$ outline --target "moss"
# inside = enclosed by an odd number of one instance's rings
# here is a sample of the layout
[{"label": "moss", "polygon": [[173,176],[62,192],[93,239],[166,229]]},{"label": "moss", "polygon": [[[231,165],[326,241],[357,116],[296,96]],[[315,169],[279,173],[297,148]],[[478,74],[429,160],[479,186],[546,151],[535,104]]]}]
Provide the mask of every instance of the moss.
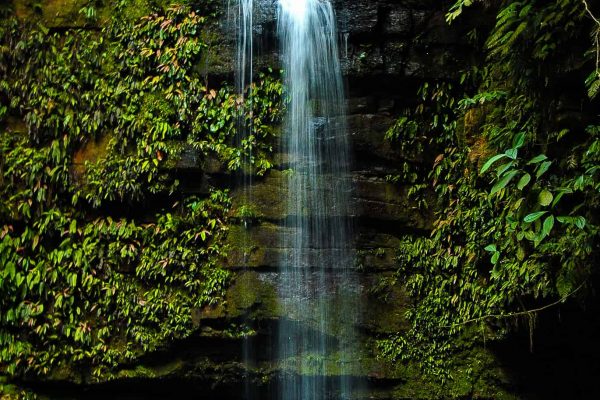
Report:
[{"label": "moss", "polygon": [[280,236],[286,232],[285,229],[276,225],[267,223],[263,223],[259,225],[252,225],[250,224],[245,226],[237,225],[230,227],[227,242],[229,249],[227,263],[230,267],[248,267],[252,268],[266,266],[273,266],[280,256]]},{"label": "moss", "polygon": [[319,354],[304,353],[301,357],[291,357],[281,361],[279,365],[280,370],[285,373],[290,373],[308,376],[325,376],[330,377],[347,375],[356,376],[361,376],[365,370],[362,358],[350,357],[347,354],[333,353],[326,356]]},{"label": "moss", "polygon": [[[379,364],[379,369],[371,373],[371,377],[377,379],[392,379],[401,382],[391,389],[394,398],[403,399],[486,399],[515,400],[519,398],[510,392],[512,385],[510,380],[498,363],[495,357],[490,351],[480,347],[472,347],[458,352],[450,356],[449,365],[453,366],[449,372],[450,378],[444,381],[438,378],[423,374],[422,370],[416,362],[406,363],[402,362]],[[466,343],[456,343],[456,346],[462,346]]]},{"label": "moss", "polygon": [[171,0],[135,0],[121,1],[113,0],[112,3],[119,3],[123,5],[122,11],[120,14],[121,17],[129,21],[136,21],[142,17],[149,15],[159,10],[164,10],[175,1]]},{"label": "moss", "polygon": [[227,309],[229,317],[235,317],[250,314],[253,319],[277,318],[280,314],[279,304],[277,298],[277,290],[271,283],[261,280],[258,273],[254,272],[243,272],[236,277],[233,284],[228,290],[226,296]]},{"label": "moss", "polygon": [[78,12],[89,3],[87,0],[26,0],[28,1],[13,0],[13,4],[15,12],[18,18],[23,19],[31,19],[40,18],[46,26],[51,27],[84,25],[85,21],[83,15]]},{"label": "moss", "polygon": [[409,327],[408,326],[405,315],[408,305],[408,301],[407,296],[403,288],[399,285],[388,286],[386,283],[386,278],[390,278],[391,274],[382,274],[377,279],[383,280],[383,284],[378,282],[371,285],[372,288],[382,287],[384,291],[369,294],[368,303],[366,307],[369,311],[366,317],[366,323],[374,333],[378,334],[399,332]]},{"label": "moss", "polygon": [[285,217],[286,209],[286,198],[283,191],[286,185],[287,179],[281,171],[271,170],[262,178],[256,180],[250,187],[237,191],[232,195],[233,199],[233,209],[234,214],[243,207],[251,208],[255,214],[256,218],[271,220],[279,220]]},{"label": "moss", "polygon": [[156,366],[137,365],[134,369],[121,370],[114,378],[121,379],[150,378],[158,378],[176,375],[184,369],[185,363],[179,359],[174,361]]},{"label": "moss", "polygon": [[233,68],[233,63],[234,57],[231,45],[224,42],[223,34],[221,29],[216,24],[212,24],[202,31],[201,35],[202,41],[206,44],[206,48],[198,65],[199,72],[204,76],[208,75],[209,73],[220,74],[228,74]]}]

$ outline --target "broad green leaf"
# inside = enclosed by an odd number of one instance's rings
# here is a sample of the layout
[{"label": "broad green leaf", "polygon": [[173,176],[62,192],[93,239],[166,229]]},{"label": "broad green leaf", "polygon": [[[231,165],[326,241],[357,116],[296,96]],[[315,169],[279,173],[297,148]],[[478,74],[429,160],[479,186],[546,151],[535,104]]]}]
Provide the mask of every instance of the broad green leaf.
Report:
[{"label": "broad green leaf", "polygon": [[484,165],[481,169],[480,172],[482,174],[486,172],[495,162],[507,156],[504,154],[498,154],[489,159]]},{"label": "broad green leaf", "polygon": [[555,216],[549,215],[544,221],[542,231],[543,235],[546,236],[550,233],[554,225],[555,220],[554,217]]},{"label": "broad green leaf", "polygon": [[528,165],[535,164],[537,164],[547,159],[547,156],[543,154],[541,154],[531,159],[528,163]]},{"label": "broad green leaf", "polygon": [[523,145],[525,141],[525,133],[523,132],[521,132],[514,138],[513,143],[513,148],[516,149],[521,148]]},{"label": "broad green leaf", "polygon": [[553,200],[554,196],[553,197],[552,193],[547,190],[544,190],[539,194],[538,199],[539,204],[543,206],[547,206],[551,204]]},{"label": "broad green leaf", "polygon": [[531,176],[529,173],[525,173],[521,178],[519,181],[517,186],[519,190],[523,190],[525,186],[527,186],[531,180]]},{"label": "broad green leaf", "polygon": [[513,171],[509,173],[508,173],[493,186],[491,191],[490,194],[492,195],[496,193],[506,187],[509,182],[514,178],[518,172],[519,171]]},{"label": "broad green leaf", "polygon": [[547,211],[538,211],[540,212],[535,212],[528,215],[524,218],[524,222],[529,223],[533,222],[537,220],[547,213]]},{"label": "broad green leaf", "polygon": [[552,207],[555,207],[556,205],[565,194],[569,194],[572,193],[572,190],[567,188],[568,189],[564,189],[560,190],[558,194],[556,195],[552,204]]},{"label": "broad green leaf", "polygon": [[515,161],[511,161],[498,167],[497,172],[497,176],[499,177],[501,176],[514,165]]},{"label": "broad green leaf", "polygon": [[538,179],[548,170],[552,163],[551,161],[544,161],[537,169],[536,174],[536,178],[538,178]]}]

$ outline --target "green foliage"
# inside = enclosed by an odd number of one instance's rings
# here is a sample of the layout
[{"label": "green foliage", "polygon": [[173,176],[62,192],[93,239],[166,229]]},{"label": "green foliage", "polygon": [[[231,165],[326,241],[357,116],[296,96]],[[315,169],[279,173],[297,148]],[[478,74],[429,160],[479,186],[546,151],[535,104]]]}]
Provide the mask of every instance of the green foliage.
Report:
[{"label": "green foliage", "polygon": [[[459,79],[461,84],[439,94],[442,87],[451,87],[446,83],[428,84],[421,91],[423,103],[401,119],[388,135],[429,154],[439,154],[435,159],[427,160],[426,167],[415,166],[400,178],[421,189],[410,191],[419,203],[432,191],[436,220],[429,238],[407,237],[400,249],[398,280],[405,284],[415,303],[406,315],[413,328],[380,342],[382,352],[392,359],[416,360],[429,372],[446,379],[450,370],[448,361],[463,337],[490,339],[502,337],[510,325],[505,322],[514,316],[535,316],[525,312],[576,293],[596,271],[600,194],[599,157],[599,121],[582,82],[577,94],[583,111],[579,119],[590,126],[563,122],[556,89],[565,75],[579,69],[592,69],[594,60],[572,51],[573,45],[589,34],[590,27],[585,22],[583,4],[577,0],[560,0],[548,2],[505,0],[496,11],[497,23],[480,46],[488,55],[482,65],[474,65]],[[460,1],[451,9],[448,20],[455,19],[470,2]]]},{"label": "green foliage", "polygon": [[[221,267],[230,201],[226,192],[214,189],[204,198],[182,194],[172,172],[183,149],[195,149],[201,161],[218,158],[232,171],[248,158],[259,173],[270,168],[269,152],[282,111],[282,84],[267,74],[252,88],[252,104],[225,88],[208,89],[196,69],[205,46],[199,38],[206,19],[188,6],[174,6],[132,22],[120,14],[121,5],[101,32],[86,29],[51,32],[41,25],[30,26],[11,18],[0,21],[0,254],[0,370],[9,375],[48,374],[65,369],[106,379],[118,365],[161,347],[175,339],[188,337],[194,330],[191,312],[221,300],[230,274]],[[235,144],[236,128],[241,118],[252,122],[253,131],[240,147]],[[148,212],[134,212],[138,217],[125,217],[127,212],[146,207]],[[87,8],[83,11],[90,19],[96,15]]]}]

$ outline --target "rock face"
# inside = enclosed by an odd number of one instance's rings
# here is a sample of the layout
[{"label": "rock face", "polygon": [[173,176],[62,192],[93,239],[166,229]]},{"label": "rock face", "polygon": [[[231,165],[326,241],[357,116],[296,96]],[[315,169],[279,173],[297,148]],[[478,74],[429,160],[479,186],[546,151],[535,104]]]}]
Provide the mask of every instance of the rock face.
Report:
[{"label": "rock face", "polygon": [[[407,300],[402,290],[381,289],[395,268],[395,255],[402,236],[428,234],[433,216],[421,214],[408,198],[407,189],[387,179],[399,171],[404,161],[418,163],[431,154],[404,154],[384,137],[402,110],[415,104],[416,88],[425,80],[443,78],[460,63],[461,54],[465,54],[461,32],[444,24],[447,2],[402,0],[336,0],[341,53],[347,88],[348,132],[353,148],[353,207],[350,215],[335,216],[350,219],[355,229],[356,273],[360,275],[363,310],[358,330],[364,351],[354,370],[356,381],[362,384],[355,398],[435,398],[435,385],[426,383],[412,367],[387,363],[377,359],[376,340],[406,328],[404,318]],[[277,301],[277,270],[289,249],[282,247],[283,237],[292,233],[283,223],[288,217],[285,204],[286,154],[277,154],[275,168],[262,177],[253,177],[250,187],[241,187],[233,177],[224,177],[218,163],[201,162],[190,149],[172,169],[188,193],[203,193],[209,183],[232,181],[233,206],[232,217],[238,223],[229,229],[229,257],[223,261],[235,274],[223,305],[192,311],[197,333],[194,338],[140,359],[140,364],[124,367],[114,375],[114,382],[86,389],[101,397],[110,392],[145,394],[144,398],[162,398],[176,394],[186,397],[202,390],[207,397],[238,399],[249,393],[243,382],[251,382],[255,399],[270,396],[277,372],[276,357],[273,353],[277,325],[283,316]],[[201,70],[210,82],[219,82],[233,76],[234,36],[223,21],[202,34],[209,45]],[[276,42],[275,0],[262,0],[257,7],[255,37],[258,49],[257,68],[278,67],[278,50]],[[86,2],[67,1],[68,6],[57,8],[58,1],[47,0],[49,13],[56,13],[55,26],[64,26]],[[455,392],[468,397],[483,377],[465,374]],[[483,368],[494,365],[490,355],[484,352],[474,356]]]},{"label": "rock face", "polygon": [[[396,254],[402,237],[428,234],[433,217],[420,212],[407,196],[408,188],[390,181],[389,177],[397,174],[404,162],[419,163],[433,155],[402,152],[384,137],[403,109],[416,105],[416,88],[426,80],[443,78],[460,63],[460,56],[467,53],[459,32],[446,26],[444,16],[447,6],[438,2],[386,1],[352,1],[340,0],[335,2],[338,20],[341,55],[347,87],[348,132],[353,152],[353,206],[349,215],[333,215],[329,217],[350,219],[354,228],[355,270],[360,277],[362,313],[356,328],[363,351],[353,371],[358,387],[356,398],[435,398],[435,384],[425,383],[415,368],[387,363],[378,358],[376,340],[406,329],[404,316],[408,299],[401,290],[389,291],[381,283],[392,279]],[[276,154],[275,168],[262,177],[252,177],[250,186],[233,185],[233,214],[239,223],[230,229],[227,265],[237,276],[227,298],[227,304],[213,313],[226,320],[236,318],[249,329],[250,337],[238,343],[244,357],[239,358],[239,372],[253,380],[254,398],[266,398],[276,383],[278,361],[274,349],[278,324],[285,323],[283,310],[278,308],[278,269],[291,251],[283,246],[285,235],[293,235],[293,229],[283,224],[289,217],[286,205],[287,154]],[[254,43],[260,43],[257,60],[258,69],[278,65],[278,50],[275,40],[274,1],[266,1],[270,11],[257,11]],[[497,379],[504,379],[488,352],[465,355],[465,360],[475,359]],[[468,397],[475,387],[482,389],[481,377],[463,376],[452,391]],[[228,60],[212,70],[209,64],[206,74],[215,77],[231,74],[221,67],[234,64]],[[306,327],[311,330],[310,318],[306,315]],[[219,46],[232,46],[231,42],[222,42]]]}]

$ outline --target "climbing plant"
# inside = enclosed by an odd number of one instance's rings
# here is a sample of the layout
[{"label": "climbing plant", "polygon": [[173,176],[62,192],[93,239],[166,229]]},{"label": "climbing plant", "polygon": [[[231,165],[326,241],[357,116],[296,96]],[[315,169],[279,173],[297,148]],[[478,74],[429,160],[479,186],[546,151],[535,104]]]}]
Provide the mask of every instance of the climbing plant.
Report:
[{"label": "climbing plant", "polygon": [[[67,374],[71,377],[105,379],[117,372],[118,366],[177,339],[189,336],[196,329],[191,314],[220,300],[227,286],[229,273],[222,267],[230,199],[224,188],[210,188],[204,196],[184,194],[175,174],[183,153],[193,151],[200,167],[214,159],[223,164],[223,171],[239,169],[243,158],[260,174],[270,168],[269,155],[282,110],[282,86],[274,74],[262,74],[252,88],[253,98],[251,108],[227,86],[209,88],[197,67],[207,47],[200,35],[208,20],[200,10],[182,4],[155,11],[134,21],[124,16],[126,2],[120,2],[102,29],[95,28],[96,12],[87,8],[81,10],[88,22],[81,28],[59,30],[46,28],[41,21],[23,22],[8,13],[0,22],[0,371],[10,376]],[[251,120],[252,131],[240,147],[234,143],[239,118]]]},{"label": "climbing plant", "polygon": [[[504,337],[515,319],[524,318],[532,326],[537,313],[577,296],[583,298],[591,289],[590,277],[597,275],[598,235],[600,132],[593,78],[586,78],[598,74],[595,66],[597,29],[581,0],[522,1],[504,0],[498,6],[479,11],[496,13],[496,25],[491,29],[475,25],[469,35],[474,50],[486,52],[485,60],[469,66],[451,82],[425,83],[420,92],[422,102],[416,110],[407,112],[388,133],[389,140],[402,141],[405,148],[416,148],[434,156],[423,165],[406,165],[402,176],[396,178],[412,185],[410,193],[423,210],[434,212],[436,218],[429,238],[406,238],[399,250],[397,282],[405,285],[414,302],[406,315],[412,328],[380,342],[382,353],[392,359],[417,360],[426,371],[445,379],[451,377],[451,359],[461,338],[488,340]],[[447,14],[447,20],[457,24],[465,8],[477,2],[460,0]]]}]

